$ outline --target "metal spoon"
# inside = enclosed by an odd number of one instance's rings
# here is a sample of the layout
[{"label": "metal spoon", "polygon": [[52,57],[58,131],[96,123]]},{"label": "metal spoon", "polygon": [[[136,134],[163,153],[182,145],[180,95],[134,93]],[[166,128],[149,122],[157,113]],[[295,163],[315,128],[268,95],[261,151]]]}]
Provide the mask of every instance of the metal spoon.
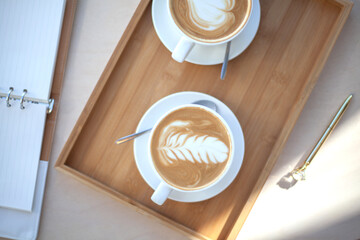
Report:
[{"label": "metal spoon", "polygon": [[[137,137],[153,129],[151,128],[144,130],[140,132],[136,133],[120,138],[114,142],[117,144],[119,144],[132,140]],[[215,111],[217,111],[217,107],[216,104],[208,100],[200,100],[192,103],[192,104],[196,104],[204,106],[209,108]]]},{"label": "metal spoon", "polygon": [[226,72],[227,70],[227,66],[229,58],[229,54],[231,45],[231,41],[229,41],[226,46],[226,50],[223,63],[221,71],[221,79],[222,81],[225,77]]}]

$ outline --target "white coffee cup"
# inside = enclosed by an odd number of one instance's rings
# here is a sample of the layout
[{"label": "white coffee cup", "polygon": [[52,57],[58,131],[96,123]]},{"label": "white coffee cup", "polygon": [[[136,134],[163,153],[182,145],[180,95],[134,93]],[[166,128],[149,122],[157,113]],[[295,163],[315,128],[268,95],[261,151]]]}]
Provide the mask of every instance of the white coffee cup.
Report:
[{"label": "white coffee cup", "polygon": [[[225,120],[215,111],[207,107],[195,104],[186,104],[174,108],[170,110],[160,117],[155,124],[150,134],[150,140],[148,146],[148,154],[150,163],[152,170],[160,181],[160,183],[151,197],[151,200],[158,205],[162,205],[166,200],[172,191],[176,191],[185,193],[192,192],[196,192],[205,191],[218,183],[227,174],[229,169],[232,164],[235,150],[234,140],[232,132],[229,126]],[[227,163],[225,168],[221,174],[217,179],[210,184],[202,188],[193,190],[184,190],[173,186],[167,183],[166,182],[157,171],[152,160],[151,148],[151,144],[154,132],[159,124],[166,116],[175,111],[182,108],[186,108],[187,107],[194,107],[206,110],[217,117],[222,123],[225,127],[229,135],[231,146],[231,150],[229,154],[230,156]]]},{"label": "white coffee cup", "polygon": [[196,44],[210,46],[214,46],[226,43],[232,40],[241,34],[241,33],[246,26],[248,22],[250,14],[253,8],[252,7],[253,5],[251,0],[250,9],[250,10],[246,19],[246,22],[238,32],[229,38],[224,39],[226,40],[215,42],[206,42],[197,40],[190,37],[185,33],[178,27],[176,22],[173,17],[170,8],[170,1],[172,0],[167,0],[167,7],[168,15],[170,16],[170,20],[173,22],[176,27],[176,29],[181,36],[181,37],[175,48],[172,53],[172,58],[180,63],[184,61],[191,51],[195,45]]}]

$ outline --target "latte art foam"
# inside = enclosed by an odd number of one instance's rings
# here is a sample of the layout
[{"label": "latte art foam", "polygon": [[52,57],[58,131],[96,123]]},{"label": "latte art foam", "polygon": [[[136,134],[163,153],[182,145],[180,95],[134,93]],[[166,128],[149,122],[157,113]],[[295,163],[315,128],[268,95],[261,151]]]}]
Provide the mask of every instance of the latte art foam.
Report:
[{"label": "latte art foam", "polygon": [[151,151],[152,157],[155,167],[164,180],[175,187],[183,189],[196,189],[201,188],[215,181],[221,174],[224,170],[229,159],[231,148],[228,132],[220,120],[215,116],[209,112],[200,108],[192,107],[188,107],[177,110],[170,114],[161,121],[154,132],[151,144]]},{"label": "latte art foam", "polygon": [[245,24],[250,14],[251,4],[251,0],[170,0],[170,10],[175,22],[182,31],[190,37],[200,41],[211,42],[223,41],[239,32]]},{"label": "latte art foam", "polygon": [[[162,156],[162,161],[165,166],[173,163],[178,160],[209,164],[214,163],[214,164],[224,162],[228,157],[229,149],[219,138],[211,136],[207,134],[203,135],[197,135],[196,133],[186,130],[192,127],[194,123],[190,121],[174,121],[164,128],[161,134],[158,150]],[[201,124],[205,126],[212,124],[205,120]]]},{"label": "latte art foam", "polygon": [[212,0],[187,0],[188,8],[189,14],[188,12],[190,23],[206,31],[215,31],[221,29],[221,28],[226,29],[230,26],[234,24],[235,20],[235,15],[231,12],[235,5],[235,0],[224,0],[220,1]]}]

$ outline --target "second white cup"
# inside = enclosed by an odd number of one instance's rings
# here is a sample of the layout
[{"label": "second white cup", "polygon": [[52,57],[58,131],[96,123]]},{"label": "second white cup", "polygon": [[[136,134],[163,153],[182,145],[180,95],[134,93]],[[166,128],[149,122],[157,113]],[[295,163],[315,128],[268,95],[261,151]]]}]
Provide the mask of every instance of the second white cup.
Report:
[{"label": "second white cup", "polygon": [[183,31],[181,29],[178,25],[174,19],[172,12],[171,14],[171,9],[170,2],[173,0],[167,0],[167,7],[168,15],[170,16],[170,20],[171,22],[172,20],[175,25],[177,30],[181,36],[181,37],[174,50],[172,53],[172,58],[177,61],[179,62],[183,62],[189,54],[195,45],[196,44],[209,46],[213,46],[223,44],[228,42],[232,40],[238,36],[243,30],[246,26],[250,15],[250,13],[252,10],[252,0],[248,0],[250,8],[244,24],[237,32],[230,37],[222,41],[213,42],[211,41],[200,41],[193,38],[187,34]]}]

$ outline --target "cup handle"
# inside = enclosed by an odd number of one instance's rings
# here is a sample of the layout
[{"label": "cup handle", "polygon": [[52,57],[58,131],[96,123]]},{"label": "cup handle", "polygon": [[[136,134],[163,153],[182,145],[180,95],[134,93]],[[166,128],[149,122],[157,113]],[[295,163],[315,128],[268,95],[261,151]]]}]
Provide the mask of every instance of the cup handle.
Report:
[{"label": "cup handle", "polygon": [[183,62],[188,55],[192,49],[194,47],[195,43],[189,40],[184,37],[181,37],[180,41],[179,41],[174,50],[172,54],[172,58],[180,63]]},{"label": "cup handle", "polygon": [[151,197],[151,200],[155,203],[159,205],[161,205],[165,202],[169,195],[172,189],[163,182],[161,182]]}]

